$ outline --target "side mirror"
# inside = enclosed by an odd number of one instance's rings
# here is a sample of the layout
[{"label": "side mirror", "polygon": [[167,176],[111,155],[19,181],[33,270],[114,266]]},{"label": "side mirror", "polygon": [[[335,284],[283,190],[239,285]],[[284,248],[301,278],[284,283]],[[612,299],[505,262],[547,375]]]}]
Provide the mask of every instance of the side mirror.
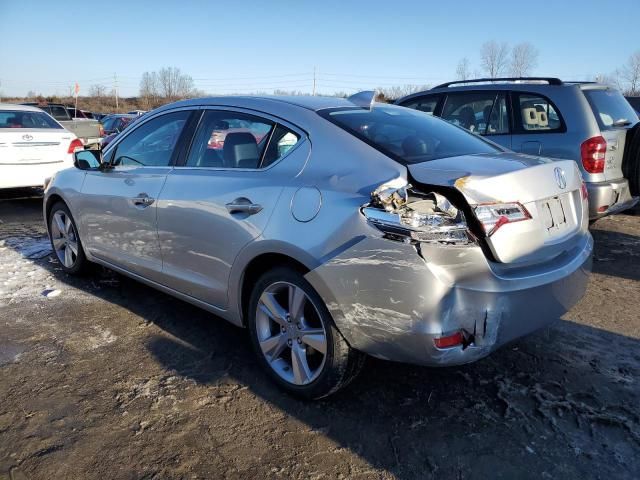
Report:
[{"label": "side mirror", "polygon": [[102,150],[81,150],[74,153],[74,164],[78,169],[83,170],[88,170],[97,169],[101,167],[102,161]]}]

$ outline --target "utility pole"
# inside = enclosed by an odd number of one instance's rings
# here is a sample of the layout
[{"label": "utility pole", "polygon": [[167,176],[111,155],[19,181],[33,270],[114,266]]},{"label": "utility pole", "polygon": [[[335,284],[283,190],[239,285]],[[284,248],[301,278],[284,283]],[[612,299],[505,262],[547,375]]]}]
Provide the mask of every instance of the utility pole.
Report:
[{"label": "utility pole", "polygon": [[119,107],[118,100],[118,82],[116,73],[114,73],[114,87],[115,97],[116,109],[117,111]]},{"label": "utility pole", "polygon": [[316,68],[314,65],[313,76],[313,82],[312,95],[315,96],[316,92]]}]

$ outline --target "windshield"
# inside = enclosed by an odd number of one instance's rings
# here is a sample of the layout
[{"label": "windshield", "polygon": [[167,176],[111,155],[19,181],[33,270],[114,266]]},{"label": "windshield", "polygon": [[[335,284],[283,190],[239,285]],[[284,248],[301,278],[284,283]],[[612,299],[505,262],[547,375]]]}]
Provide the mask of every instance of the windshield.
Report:
[{"label": "windshield", "polygon": [[626,127],[636,124],[639,120],[638,116],[633,108],[618,90],[593,89],[595,90],[585,90],[584,92],[589,102],[601,128],[608,129],[619,127]]},{"label": "windshield", "polygon": [[501,149],[478,137],[429,114],[406,108],[388,105],[374,105],[371,109],[353,108],[346,108],[323,110],[317,113],[387,155],[404,164],[411,164],[461,155],[497,152]]},{"label": "windshield", "polygon": [[42,112],[26,111],[18,111],[4,110],[0,112],[0,128],[13,128],[40,129],[60,129],[63,128],[48,115]]}]

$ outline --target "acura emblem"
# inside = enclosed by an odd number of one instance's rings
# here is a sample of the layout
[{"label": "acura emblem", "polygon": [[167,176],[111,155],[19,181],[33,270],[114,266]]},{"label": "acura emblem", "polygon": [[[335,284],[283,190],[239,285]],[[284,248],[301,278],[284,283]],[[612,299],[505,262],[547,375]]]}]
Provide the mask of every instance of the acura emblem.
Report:
[{"label": "acura emblem", "polygon": [[29,134],[26,134],[22,136],[22,139],[26,141],[30,141],[33,140],[33,136]]},{"label": "acura emblem", "polygon": [[554,169],[554,173],[556,181],[556,182],[560,189],[562,189],[566,188],[567,183],[564,171],[561,168],[557,167]]}]

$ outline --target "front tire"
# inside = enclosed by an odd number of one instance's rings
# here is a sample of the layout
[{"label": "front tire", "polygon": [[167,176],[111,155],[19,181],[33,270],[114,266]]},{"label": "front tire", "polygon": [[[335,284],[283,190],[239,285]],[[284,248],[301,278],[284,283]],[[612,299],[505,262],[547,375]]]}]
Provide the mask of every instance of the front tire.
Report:
[{"label": "front tire", "polygon": [[318,399],[331,395],[351,382],[363,367],[365,356],[350,347],[335,326],[329,312],[320,296],[298,271],[287,268],[277,268],[262,275],[256,283],[251,295],[248,310],[248,328],[254,350],[261,365],[272,379],[287,392],[306,399]]},{"label": "front tire", "polygon": [[50,210],[48,222],[50,240],[54,254],[65,272],[71,274],[80,274],[87,270],[88,263],[82,245],[75,222],[67,205],[62,202],[57,202]]}]

